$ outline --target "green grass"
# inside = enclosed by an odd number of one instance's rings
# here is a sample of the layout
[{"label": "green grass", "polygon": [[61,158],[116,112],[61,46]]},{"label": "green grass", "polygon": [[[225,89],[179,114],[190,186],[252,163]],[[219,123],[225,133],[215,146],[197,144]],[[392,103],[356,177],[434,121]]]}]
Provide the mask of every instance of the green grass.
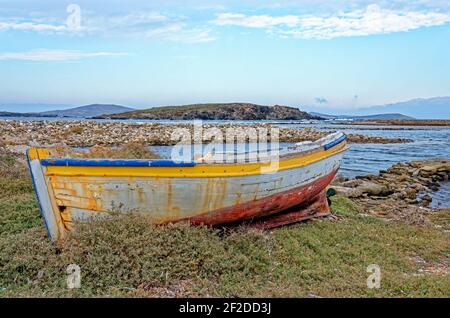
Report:
[{"label": "green grass", "polygon": [[[18,189],[15,194],[1,195],[0,208],[0,297],[123,297],[180,296],[269,297],[307,297],[311,295],[326,297],[447,297],[450,293],[450,281],[447,271],[449,233],[438,227],[419,227],[398,223],[391,223],[365,215],[349,199],[334,197],[332,209],[339,218],[317,220],[268,231],[261,231],[245,227],[223,230],[181,224],[165,226],[153,226],[147,218],[132,216],[116,216],[110,220],[102,220],[79,226],[78,230],[63,242],[53,243],[48,239],[34,198],[26,174],[19,173],[23,178],[12,179],[4,177],[0,185],[1,194],[9,188]],[[379,264],[382,275],[381,288],[371,290],[366,287],[366,267],[371,264]],[[66,288],[67,268],[68,264],[79,264],[82,276],[81,289],[71,290]],[[449,218],[436,217],[441,225]],[[445,268],[444,272],[432,269]]]},{"label": "green grass", "polygon": [[11,234],[15,234],[27,229],[42,225],[43,223],[40,217],[39,208],[33,190],[32,184],[23,158],[19,160],[9,153],[0,153],[0,236],[3,237]]},{"label": "green grass", "polygon": [[8,198],[4,198],[0,199],[0,236],[2,236],[19,233],[24,230],[44,225],[41,219],[37,202],[34,195],[35,194],[29,194],[14,195]]}]

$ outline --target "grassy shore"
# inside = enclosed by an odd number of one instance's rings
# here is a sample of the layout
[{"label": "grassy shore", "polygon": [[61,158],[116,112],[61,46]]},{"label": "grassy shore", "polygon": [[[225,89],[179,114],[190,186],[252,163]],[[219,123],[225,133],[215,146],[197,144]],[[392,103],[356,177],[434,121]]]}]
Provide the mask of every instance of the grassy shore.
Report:
[{"label": "grassy shore", "polygon": [[[442,225],[448,225],[448,210],[435,215],[436,226],[416,226],[386,221],[367,215],[351,201],[342,197],[334,197],[332,206],[335,217],[299,224],[270,231],[259,231],[245,227],[225,230],[216,230],[205,227],[191,227],[187,225],[152,226],[146,218],[131,216],[116,216],[110,221],[99,221],[81,226],[76,234],[57,244],[50,242],[47,237],[23,158],[3,152],[0,156],[0,297],[92,297],[171,297],[188,296],[263,297],[420,297],[448,297],[450,293],[450,280],[448,274],[449,234]],[[66,289],[67,268],[68,264],[79,264],[82,276],[81,289],[71,290]],[[381,289],[367,289],[366,282],[368,275],[366,269],[369,264],[378,264],[381,268]]]}]

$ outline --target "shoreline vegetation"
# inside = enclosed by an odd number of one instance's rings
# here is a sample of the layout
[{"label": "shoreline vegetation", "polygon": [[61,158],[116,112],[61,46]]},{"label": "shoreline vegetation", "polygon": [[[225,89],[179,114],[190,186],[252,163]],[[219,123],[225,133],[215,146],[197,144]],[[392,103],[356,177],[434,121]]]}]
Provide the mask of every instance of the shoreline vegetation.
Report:
[{"label": "shoreline vegetation", "polygon": [[[434,210],[427,207],[429,200],[424,196],[437,189],[439,181],[448,180],[450,173],[450,162],[428,160],[395,165],[379,175],[336,180],[337,196],[331,197],[333,216],[267,231],[256,230],[248,226],[225,228],[193,227],[186,224],[153,226],[147,218],[136,215],[115,215],[109,220],[99,220],[78,225],[77,230],[62,242],[54,243],[48,239],[35,197],[23,154],[11,152],[4,144],[0,149],[0,297],[439,297],[448,297],[450,290],[448,259],[449,255],[449,209]],[[81,268],[81,289],[69,290],[66,285],[67,266],[75,263]],[[381,289],[369,289],[366,285],[368,275],[365,269],[372,264],[380,265],[382,274]],[[134,154],[140,146],[136,145],[131,149]]]},{"label": "shoreline vegetation", "polygon": [[[144,143],[149,146],[166,145],[175,145],[179,140],[172,140],[171,135],[175,129],[184,129],[193,135],[194,126],[190,124],[131,123],[115,122],[80,121],[22,121],[9,120],[0,122],[0,142],[10,146],[51,146],[62,144],[72,147],[113,146],[120,146],[130,142]],[[312,128],[296,129],[285,127],[278,127],[280,132],[279,137],[279,142],[300,142],[310,140],[316,140],[326,135],[330,132]],[[219,128],[224,134],[229,127],[238,132],[237,137],[246,140],[246,134],[249,128],[260,129],[267,129],[268,133],[274,125],[267,123],[260,123],[251,125],[227,123],[228,124],[204,124],[202,128]],[[390,138],[369,136],[358,134],[349,134],[349,143],[401,143],[412,142],[412,140],[399,138]]]}]

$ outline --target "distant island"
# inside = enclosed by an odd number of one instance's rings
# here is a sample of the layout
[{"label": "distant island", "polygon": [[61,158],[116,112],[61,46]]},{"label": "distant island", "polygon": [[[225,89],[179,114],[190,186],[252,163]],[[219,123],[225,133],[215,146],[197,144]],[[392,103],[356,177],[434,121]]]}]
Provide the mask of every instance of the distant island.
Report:
[{"label": "distant island", "polygon": [[343,123],[349,125],[365,125],[386,126],[450,126],[450,120],[432,120],[428,119],[424,120],[395,120],[375,119],[373,120],[363,120],[359,121],[357,120],[349,122]]},{"label": "distant island", "polygon": [[0,117],[51,117],[49,118],[58,117],[87,118],[91,118],[97,116],[126,112],[134,110],[133,108],[122,106],[110,104],[93,104],[62,110],[58,110],[39,112],[29,112],[25,113],[15,112],[10,112],[0,111]]},{"label": "distant island", "polygon": [[57,117],[55,116],[47,116],[41,115],[38,113],[28,113],[10,112],[0,111],[0,117]]},{"label": "distant island", "polygon": [[[359,108],[348,108],[342,107],[339,109],[334,110],[333,114],[338,116],[347,115],[353,118],[356,116],[369,116],[375,114],[382,114],[383,116],[389,114],[400,114],[419,119],[450,119],[450,96],[442,96],[444,97],[423,98],[419,98],[406,101],[374,106]],[[318,107],[313,108],[309,107],[315,111],[327,113],[325,109]],[[395,119],[393,118],[376,118],[379,119]]]},{"label": "distant island", "polygon": [[41,116],[52,117],[52,116],[61,117],[78,117],[87,118],[111,114],[133,111],[134,109],[128,107],[110,104],[92,104],[90,105],[82,106],[69,109],[65,110],[57,110],[37,113]]},{"label": "distant island", "polygon": [[340,115],[331,115],[313,112],[310,112],[310,114],[327,119],[344,120],[348,119],[360,121],[371,120],[415,120],[415,118],[398,113],[394,113],[378,114],[362,116]]},{"label": "distant island", "polygon": [[165,120],[190,120],[194,119],[209,120],[303,120],[322,119],[321,117],[312,115],[297,108],[277,105],[271,106],[266,106],[249,103],[211,103],[209,104],[195,104],[179,106],[168,106],[128,112],[109,115],[105,115],[94,117],[97,119],[142,119]]}]

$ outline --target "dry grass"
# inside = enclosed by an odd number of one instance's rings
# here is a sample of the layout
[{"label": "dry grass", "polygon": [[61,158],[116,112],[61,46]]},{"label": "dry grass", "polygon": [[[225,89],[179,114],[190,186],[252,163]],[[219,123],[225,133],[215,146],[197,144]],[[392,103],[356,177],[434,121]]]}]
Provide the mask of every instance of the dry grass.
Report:
[{"label": "dry grass", "polygon": [[[154,226],[144,217],[132,215],[117,215],[111,220],[101,220],[81,225],[75,233],[59,244],[54,244],[49,241],[42,226],[36,227],[8,236],[0,241],[0,286],[6,289],[2,294],[6,296],[91,297],[200,297],[220,296],[227,297],[306,297],[313,295],[324,297],[360,297],[364,296],[405,297],[447,297],[450,291],[447,266],[437,272],[422,273],[421,269],[428,264],[444,264],[448,255],[448,235],[434,229],[427,229],[398,224],[391,224],[374,218],[357,215],[349,216],[352,212],[347,211],[347,216],[341,215],[341,221],[325,219],[265,232],[243,227],[229,230],[224,232],[206,227],[192,227],[186,224]],[[379,291],[366,288],[366,267],[370,264],[379,264],[382,270],[382,287]],[[69,291],[66,286],[66,269],[69,264],[77,264],[81,267],[82,279],[82,289]],[[419,265],[412,260],[417,257],[424,261]],[[336,204],[340,209],[342,198],[337,198]]]},{"label": "dry grass", "polygon": [[430,219],[432,223],[446,231],[450,231],[450,208],[446,208],[448,209],[443,209],[430,215]]},{"label": "dry grass", "polygon": [[[364,214],[347,198],[333,197],[333,208],[338,220],[323,219],[268,231],[260,231],[245,227],[223,230],[181,224],[165,226],[153,226],[148,218],[134,215],[116,215],[110,220],[100,220],[79,225],[76,232],[60,243],[52,243],[47,237],[31,188],[15,185],[31,183],[24,173],[26,167],[11,173],[16,176],[23,175],[22,179],[7,178],[8,182],[0,183],[0,193],[9,192],[8,188],[14,188],[16,192],[0,196],[0,297],[200,297],[218,296],[231,297],[307,297],[311,295],[335,297],[448,297],[450,293],[450,282],[448,274],[449,233],[443,229],[449,223],[445,213],[436,219],[443,228],[419,227],[398,223],[391,223]],[[373,290],[366,288],[366,269],[369,264],[379,264],[382,271],[382,289]],[[81,289],[69,290],[66,286],[68,264],[79,264],[82,276]]]},{"label": "dry grass", "polygon": [[31,181],[24,156],[19,154],[12,153],[0,147],[0,237],[20,232],[26,229],[42,225],[39,213],[38,205],[35,198]]},{"label": "dry grass", "polygon": [[83,133],[84,129],[83,127],[79,126],[74,126],[76,127],[72,127],[70,130],[70,133],[74,134],[78,134],[79,135]]},{"label": "dry grass", "polygon": [[95,146],[90,148],[84,152],[77,151],[71,148],[61,145],[50,148],[50,152],[52,156],[59,157],[89,158],[98,158],[121,159],[155,159],[159,157],[150,150],[145,144],[138,142],[130,142],[122,146],[116,148],[112,147],[100,146]]},{"label": "dry grass", "polygon": [[0,143],[0,179],[10,180],[25,179],[28,177],[29,173],[27,169],[25,156],[20,154],[10,152],[4,147]]}]

